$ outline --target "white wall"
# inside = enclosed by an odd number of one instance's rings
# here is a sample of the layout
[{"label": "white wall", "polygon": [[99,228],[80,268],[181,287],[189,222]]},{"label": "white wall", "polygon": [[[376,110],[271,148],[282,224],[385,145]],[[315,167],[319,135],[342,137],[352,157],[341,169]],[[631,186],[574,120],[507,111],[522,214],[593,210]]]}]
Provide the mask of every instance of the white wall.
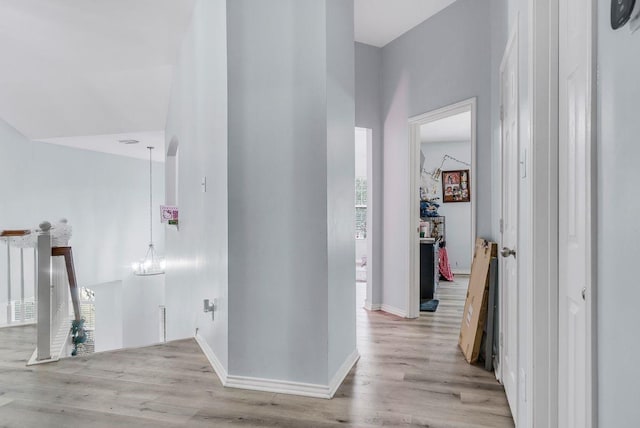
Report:
[{"label": "white wall", "polygon": [[122,349],[124,345],[123,334],[124,336],[123,291],[122,281],[114,281],[95,285],[91,288],[95,293],[95,321],[94,352],[100,352]]},{"label": "white wall", "polygon": [[[179,141],[178,175],[180,219],[179,230],[167,227],[167,260],[166,279],[167,335],[168,340],[192,337],[197,329],[225,368],[227,367],[228,327],[228,261],[227,142],[226,0],[198,0],[195,6],[193,18],[183,41],[174,76],[166,128],[166,148],[174,137]],[[203,313],[203,299],[218,299],[218,308],[213,322],[211,315]],[[207,180],[206,194],[201,191],[201,181],[204,176]]]},{"label": "white wall", "polygon": [[229,65],[229,271],[231,309],[229,323],[230,374],[326,385],[348,355],[355,350],[355,286],[353,223],[354,209],[353,5],[343,1],[292,0],[273,3],[254,0],[237,0],[228,3]]},{"label": "white wall", "polygon": [[[435,182],[426,174],[422,174],[422,186],[436,190],[434,196],[440,199],[436,202],[441,205],[438,210],[439,214],[446,217],[446,245],[447,253],[452,270],[458,273],[469,273],[471,266],[472,243],[473,239],[471,235],[471,202],[443,203],[442,190],[442,182]],[[439,168],[444,155],[450,155],[466,163],[471,163],[471,142],[430,142],[421,144],[421,150],[425,157],[425,161],[423,169],[429,172]],[[441,170],[471,169],[463,165],[451,160],[446,160]],[[471,192],[476,192],[476,184],[471,182]]]},{"label": "white wall", "polygon": [[355,119],[354,47],[353,43],[354,27],[354,3],[341,0],[326,0],[326,14],[325,31],[326,35],[327,129],[327,218],[329,266],[328,289],[328,383],[334,381],[344,363],[354,363],[350,359],[356,351],[355,272],[353,264],[353,257],[355,250],[353,235],[355,213],[354,208],[355,190],[354,186],[355,168],[355,158],[353,142]]},{"label": "white wall", "polygon": [[640,71],[640,31],[630,35],[628,26],[614,32],[609,25],[610,10],[608,2],[600,1],[598,5],[597,42],[599,77],[598,98],[597,189],[597,286],[597,323],[598,415],[600,428],[612,427],[629,428],[637,426],[640,415],[638,403],[638,382],[640,378],[640,368],[637,357],[640,353],[640,345],[636,333],[640,295],[637,271],[633,268],[638,261],[638,243],[640,239],[640,225],[637,214],[640,209],[637,186],[637,165],[640,158],[638,107],[640,88],[637,81]]},{"label": "white wall", "polygon": [[[148,161],[30,141],[0,119],[0,229],[23,228],[35,228],[43,220],[54,222],[65,216],[73,228],[72,244],[77,278],[81,287],[120,279],[131,273],[131,263],[144,257],[149,241],[149,207],[148,194],[149,178]],[[161,253],[164,249],[164,234],[159,223],[158,205],[164,200],[164,189],[162,164],[154,163],[154,242]]]},{"label": "white wall", "polygon": [[478,236],[491,237],[491,198],[492,192],[491,172],[490,107],[491,93],[490,80],[491,64],[489,3],[472,0],[458,0],[450,6],[389,44],[382,49],[382,83],[384,134],[384,281],[383,300],[385,304],[406,310],[406,285],[409,280],[409,212],[410,206],[408,162],[409,131],[408,118],[473,97],[478,97],[477,128],[477,230]]},{"label": "white wall", "polygon": [[[148,346],[161,342],[160,329],[160,307],[165,305],[165,275],[139,276],[131,274],[123,279],[121,283],[121,309],[111,309],[115,311],[121,310],[122,316],[122,335],[124,348]],[[104,334],[96,325],[96,337]]]}]

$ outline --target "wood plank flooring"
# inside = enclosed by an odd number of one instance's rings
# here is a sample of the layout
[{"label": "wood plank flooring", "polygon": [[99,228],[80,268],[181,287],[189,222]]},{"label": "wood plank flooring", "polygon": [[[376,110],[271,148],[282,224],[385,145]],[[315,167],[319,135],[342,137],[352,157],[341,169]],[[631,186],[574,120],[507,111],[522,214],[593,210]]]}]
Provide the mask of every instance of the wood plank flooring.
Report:
[{"label": "wood plank flooring", "polygon": [[424,313],[419,320],[409,321],[380,312],[369,313],[358,308],[358,344],[361,358],[333,399],[326,400],[223,388],[193,339],[143,348],[95,354],[47,365],[26,367],[25,363],[35,346],[35,328],[31,326],[0,329],[0,427],[225,427],[229,426],[308,427],[350,426],[355,427],[514,427],[503,390],[492,374],[467,364],[457,348],[457,340],[466,287],[466,278],[455,284],[442,283],[439,291],[440,305],[436,313]]}]

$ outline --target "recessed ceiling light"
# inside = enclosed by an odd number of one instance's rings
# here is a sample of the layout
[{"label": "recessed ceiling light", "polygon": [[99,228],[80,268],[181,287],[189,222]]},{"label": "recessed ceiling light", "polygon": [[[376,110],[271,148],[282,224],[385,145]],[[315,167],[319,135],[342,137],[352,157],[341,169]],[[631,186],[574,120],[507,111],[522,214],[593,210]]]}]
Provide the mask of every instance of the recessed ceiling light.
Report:
[{"label": "recessed ceiling light", "polygon": [[119,143],[126,144],[128,145],[135,144],[139,143],[139,140],[131,139],[122,139],[124,140],[119,140]]}]

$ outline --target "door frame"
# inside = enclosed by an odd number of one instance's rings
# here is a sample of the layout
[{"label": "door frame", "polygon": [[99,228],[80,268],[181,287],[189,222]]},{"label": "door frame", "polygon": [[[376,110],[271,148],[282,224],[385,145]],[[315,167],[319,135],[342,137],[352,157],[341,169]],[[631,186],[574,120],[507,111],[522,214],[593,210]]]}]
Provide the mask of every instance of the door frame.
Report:
[{"label": "door frame", "polygon": [[373,150],[373,128],[356,126],[355,130],[362,130],[366,136],[366,156],[367,198],[367,231],[367,248],[366,252],[367,262],[367,268],[366,273],[367,277],[366,286],[366,296],[362,306],[369,311],[380,310],[380,304],[373,304],[373,291],[374,277],[377,279],[374,268],[378,262],[374,255],[374,236],[373,227],[375,214],[373,208],[374,204],[378,203],[373,191],[374,173]]},{"label": "door frame", "polygon": [[[527,396],[531,398],[526,422],[523,426],[532,427],[543,426],[558,427],[559,293],[558,237],[559,159],[559,129],[558,116],[559,86],[559,6],[556,0],[529,0],[529,81],[530,107],[529,111],[531,148],[530,215],[530,275],[528,288],[531,298],[528,317],[530,358],[527,367],[531,380],[526,386]],[[597,135],[596,129],[597,95],[596,69],[597,63],[597,2],[589,0],[587,5],[591,10],[591,26],[589,30],[591,45],[589,121],[591,161],[587,168],[591,185],[590,204],[592,244],[591,261],[592,268],[587,274],[588,299],[587,310],[587,364],[591,379],[587,379],[589,400],[586,409],[589,428],[597,428],[597,299],[596,244],[597,210],[596,159]]]},{"label": "door frame", "polygon": [[531,163],[532,177],[531,182],[530,265],[532,274],[530,280],[531,305],[528,318],[531,356],[527,367],[532,379],[527,386],[527,394],[531,399],[531,411],[527,427],[539,426],[558,427],[558,281],[558,188],[559,184],[558,169],[558,97],[559,70],[558,66],[559,36],[558,6],[556,0],[530,0],[529,80],[531,133]]},{"label": "door frame", "polygon": [[[420,127],[425,124],[430,123],[454,115],[471,111],[471,184],[477,189],[476,171],[477,167],[477,96],[416,116],[409,118],[409,179],[410,183],[409,198],[410,215],[408,232],[410,249],[409,254],[409,281],[407,285],[406,300],[406,318],[417,318],[420,314],[420,298],[419,294],[420,288],[419,280],[420,272],[419,247],[420,243],[418,230],[420,218],[419,214],[420,208],[419,194],[420,182]],[[477,208],[476,197],[477,191],[471,190],[471,221],[472,245],[469,250],[472,256],[475,241],[477,222],[476,212]]]}]

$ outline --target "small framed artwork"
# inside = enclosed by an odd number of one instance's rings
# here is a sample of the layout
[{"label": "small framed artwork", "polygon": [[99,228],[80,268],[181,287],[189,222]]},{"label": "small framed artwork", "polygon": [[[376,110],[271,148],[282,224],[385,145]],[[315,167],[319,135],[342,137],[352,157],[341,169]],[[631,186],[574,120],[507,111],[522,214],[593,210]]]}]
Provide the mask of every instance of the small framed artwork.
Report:
[{"label": "small framed artwork", "polygon": [[161,223],[167,223],[171,225],[178,225],[179,211],[178,206],[162,205],[160,206],[161,214]]},{"label": "small framed artwork", "polygon": [[455,202],[470,202],[471,189],[469,169],[463,170],[442,171],[442,183],[443,201],[444,203]]}]

